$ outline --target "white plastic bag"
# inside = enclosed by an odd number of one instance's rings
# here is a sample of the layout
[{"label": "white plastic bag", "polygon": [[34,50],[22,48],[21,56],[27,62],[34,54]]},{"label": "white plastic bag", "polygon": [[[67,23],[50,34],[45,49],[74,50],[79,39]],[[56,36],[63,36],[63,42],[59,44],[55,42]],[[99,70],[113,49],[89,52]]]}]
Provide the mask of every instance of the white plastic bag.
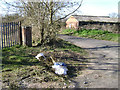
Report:
[{"label": "white plastic bag", "polygon": [[40,54],[36,54],[38,55],[34,57],[37,58],[39,61],[39,59],[42,55],[46,60],[46,58],[43,53],[38,53]]},{"label": "white plastic bag", "polygon": [[[66,75],[68,70],[65,63],[61,62],[55,62],[53,58],[51,56],[49,57],[53,60],[51,61],[55,64],[51,67],[55,69],[55,73],[61,75],[63,74]],[[41,56],[44,57],[46,60],[46,58],[43,53],[40,53],[36,56],[34,57],[36,58],[39,60],[41,59],[39,59]]]},{"label": "white plastic bag", "polygon": [[[60,64],[53,63],[55,64],[51,67],[55,69],[55,73],[59,75],[63,75],[61,74],[66,75],[68,70],[66,66],[61,63],[63,62],[56,62]],[[58,65],[61,64],[63,65]]]}]

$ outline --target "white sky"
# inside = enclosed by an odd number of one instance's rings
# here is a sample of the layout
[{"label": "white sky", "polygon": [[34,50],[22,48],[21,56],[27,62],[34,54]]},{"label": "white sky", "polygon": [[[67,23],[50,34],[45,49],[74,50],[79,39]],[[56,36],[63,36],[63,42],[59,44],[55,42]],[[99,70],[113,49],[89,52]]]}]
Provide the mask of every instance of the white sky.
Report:
[{"label": "white sky", "polygon": [[[112,12],[117,13],[118,13],[118,3],[120,0],[83,0],[83,3],[79,10],[81,13],[77,13],[80,14],[87,15],[102,16],[108,16],[110,12],[111,13],[114,13]],[[0,14],[5,14],[6,13],[5,8],[7,8],[7,7],[3,2],[3,0],[0,0]],[[5,0],[8,1],[13,1],[11,0]],[[77,1],[81,1],[79,0],[74,0]]]},{"label": "white sky", "polygon": [[109,13],[114,13],[112,12],[118,13],[118,3],[120,0],[84,0],[82,5],[80,9],[82,13],[82,14],[89,15],[105,16],[109,15]]}]

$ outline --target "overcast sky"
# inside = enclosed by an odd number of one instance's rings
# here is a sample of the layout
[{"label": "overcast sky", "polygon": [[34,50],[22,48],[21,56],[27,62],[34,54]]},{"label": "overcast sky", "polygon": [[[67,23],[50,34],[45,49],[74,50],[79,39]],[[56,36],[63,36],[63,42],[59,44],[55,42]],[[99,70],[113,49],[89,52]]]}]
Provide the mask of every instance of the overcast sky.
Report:
[{"label": "overcast sky", "polygon": [[112,12],[118,13],[118,3],[120,0],[84,0],[84,1],[80,9],[82,13],[83,14],[87,15],[91,15],[106,16],[110,14],[108,13],[114,13]]},{"label": "overcast sky", "polygon": [[[79,10],[81,12],[76,14],[87,15],[102,16],[108,16],[110,12],[111,13],[118,13],[118,3],[120,0],[83,0],[83,3]],[[5,10],[6,6],[3,2],[3,0],[0,0],[0,14],[4,14],[7,12]],[[13,1],[11,0],[5,0],[8,1]],[[81,1],[79,0],[74,0],[77,1]]]}]

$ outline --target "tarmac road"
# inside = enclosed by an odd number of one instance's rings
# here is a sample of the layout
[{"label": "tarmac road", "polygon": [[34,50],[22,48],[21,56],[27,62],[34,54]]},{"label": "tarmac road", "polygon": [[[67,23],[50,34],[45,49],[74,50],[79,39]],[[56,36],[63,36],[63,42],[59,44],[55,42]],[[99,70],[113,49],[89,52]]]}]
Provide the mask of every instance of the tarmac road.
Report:
[{"label": "tarmac road", "polygon": [[89,51],[90,57],[86,58],[85,59],[89,61],[89,62],[85,64],[89,64],[87,69],[83,71],[83,74],[78,76],[74,81],[75,88],[118,88],[118,71],[119,73],[118,66],[118,48],[120,47],[117,42],[113,42],[109,41],[100,40],[85,38],[78,37],[72,36],[63,35],[59,35],[59,38],[64,39],[66,41],[68,41]]}]

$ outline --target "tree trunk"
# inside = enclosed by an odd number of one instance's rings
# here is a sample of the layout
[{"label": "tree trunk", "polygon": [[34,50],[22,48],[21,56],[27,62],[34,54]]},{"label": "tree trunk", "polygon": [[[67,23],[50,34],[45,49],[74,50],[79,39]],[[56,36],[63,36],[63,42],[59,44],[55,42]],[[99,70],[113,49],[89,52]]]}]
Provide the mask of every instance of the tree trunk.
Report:
[{"label": "tree trunk", "polygon": [[49,14],[50,12],[49,24],[52,25],[53,21],[53,1],[51,0],[50,3],[50,9]]},{"label": "tree trunk", "polygon": [[45,43],[44,42],[44,26],[42,26],[41,33],[41,44]]},{"label": "tree trunk", "polygon": [[42,17],[42,21],[41,26],[42,24],[41,33],[41,44],[44,44],[44,25],[45,13],[44,13]]}]

